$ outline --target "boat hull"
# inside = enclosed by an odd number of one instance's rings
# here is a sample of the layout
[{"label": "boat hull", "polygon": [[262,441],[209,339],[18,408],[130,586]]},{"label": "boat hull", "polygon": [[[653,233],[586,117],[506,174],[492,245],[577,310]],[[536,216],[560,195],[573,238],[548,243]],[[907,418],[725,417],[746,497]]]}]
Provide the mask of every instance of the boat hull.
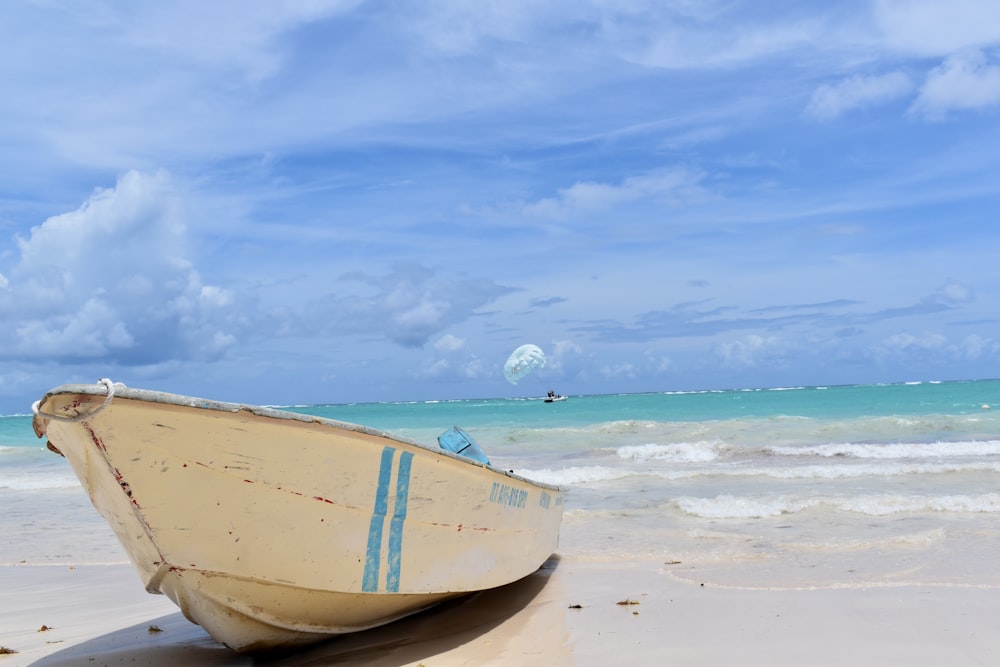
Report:
[{"label": "boat hull", "polygon": [[120,539],[148,591],[168,595],[189,618],[227,646],[243,651],[306,643],[331,635],[378,626],[451,597],[510,583],[533,572],[556,550],[564,500],[561,489],[536,483],[441,450],[402,440],[372,429],[299,414],[120,387],[108,403],[103,385],[68,385],[51,390],[39,403],[35,430],[68,459],[95,506]]}]

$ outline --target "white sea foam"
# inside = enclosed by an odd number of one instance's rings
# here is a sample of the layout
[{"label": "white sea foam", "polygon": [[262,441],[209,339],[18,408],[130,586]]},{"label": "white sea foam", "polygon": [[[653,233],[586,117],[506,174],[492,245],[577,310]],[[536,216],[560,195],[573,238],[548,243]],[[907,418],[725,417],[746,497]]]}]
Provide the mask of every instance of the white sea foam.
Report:
[{"label": "white sea foam", "polygon": [[609,466],[575,466],[563,468],[547,468],[517,471],[523,476],[542,482],[566,486],[584,486],[594,483],[650,477],[670,481],[722,479],[729,478],[745,480],[754,478],[778,480],[875,480],[882,478],[941,475],[960,473],[1000,473],[1000,461],[948,462],[880,462],[831,465],[779,466],[738,466],[708,465],[696,465],[692,467],[676,467],[672,465],[654,468],[655,459],[636,459],[639,464],[647,464],[640,468],[628,468]]},{"label": "white sea foam", "polygon": [[990,493],[975,496],[961,495],[951,495],[927,497],[921,496],[882,495],[862,496],[845,499],[835,504],[838,508],[849,511],[879,516],[899,513],[932,511],[939,512],[984,513],[1000,512],[1000,493]]},{"label": "white sea foam", "polygon": [[779,479],[837,479],[883,477],[891,477],[911,475],[937,475],[950,473],[975,472],[1000,472],[1000,462],[978,461],[969,463],[949,462],[920,463],[916,462],[865,463],[849,465],[818,465],[735,469],[714,471],[714,474],[745,477],[758,476]]},{"label": "white sea foam", "polygon": [[729,495],[721,495],[713,498],[682,497],[674,499],[675,505],[685,513],[704,518],[762,518],[797,512],[820,503],[815,499],[796,498],[785,496],[779,496],[768,498],[752,498]]},{"label": "white sea foam", "polygon": [[615,450],[618,457],[624,460],[635,461],[654,461],[695,462],[706,462],[718,459],[721,451],[725,448],[723,443],[717,441],[713,442],[705,442],[662,444],[649,443],[640,445],[632,445],[619,447]]},{"label": "white sea foam", "polygon": [[788,456],[849,457],[867,459],[901,459],[950,457],[991,456],[1000,455],[1000,440],[978,441],[915,443],[875,444],[854,443],[824,444],[805,446],[781,446],[769,447],[764,450],[776,455]]},{"label": "white sea foam", "polygon": [[62,489],[79,487],[81,482],[71,473],[39,473],[25,472],[23,473],[10,473],[0,476],[0,489],[7,489],[15,491],[40,491],[52,489]]},{"label": "white sea foam", "polygon": [[796,513],[819,506],[827,506],[837,510],[871,516],[883,516],[904,513],[937,512],[970,513],[991,513],[1000,512],[1000,493],[974,495],[910,496],[894,494],[877,494],[846,497],[806,497],[791,495],[782,495],[762,497],[747,497],[724,494],[712,498],[680,497],[672,501],[684,513],[703,518],[721,519],[732,518],[763,518]]},{"label": "white sea foam", "polygon": [[630,471],[622,469],[599,466],[587,466],[583,467],[573,467],[562,469],[549,469],[519,470],[518,474],[533,480],[554,485],[575,485],[620,479],[631,476]]}]

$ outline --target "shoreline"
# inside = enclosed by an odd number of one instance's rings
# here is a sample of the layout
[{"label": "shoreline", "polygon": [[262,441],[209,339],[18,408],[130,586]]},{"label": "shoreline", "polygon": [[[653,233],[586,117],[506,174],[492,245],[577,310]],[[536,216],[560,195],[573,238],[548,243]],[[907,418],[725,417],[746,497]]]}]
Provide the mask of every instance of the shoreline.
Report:
[{"label": "shoreline", "polygon": [[[376,629],[338,637],[309,648],[269,655],[264,660],[273,666],[324,665],[492,665],[723,664],[760,665],[994,665],[1000,657],[1000,639],[992,621],[1000,616],[1000,597],[993,586],[906,583],[880,586],[776,589],[699,584],[671,575],[670,565],[654,559],[611,562],[563,557],[553,557],[539,572],[511,585],[466,597]],[[187,621],[166,597],[145,593],[131,565],[24,565],[0,566],[0,585],[5,601],[0,610],[0,645],[19,652],[0,656],[0,667],[50,667],[89,664],[245,666],[255,664],[255,657],[237,654],[215,642],[199,627]]]}]

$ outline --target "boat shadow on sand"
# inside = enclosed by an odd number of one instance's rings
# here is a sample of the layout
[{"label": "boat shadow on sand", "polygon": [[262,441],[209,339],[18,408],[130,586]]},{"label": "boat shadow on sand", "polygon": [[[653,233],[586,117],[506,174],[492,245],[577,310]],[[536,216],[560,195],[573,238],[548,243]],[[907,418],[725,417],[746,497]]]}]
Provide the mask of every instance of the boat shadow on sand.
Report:
[{"label": "boat shadow on sand", "polygon": [[199,627],[189,622],[178,612],[111,632],[72,646],[32,663],[32,667],[65,667],[83,664],[126,664],[150,667],[164,667],[177,665],[218,666],[316,667],[330,665],[389,667],[433,659],[452,652],[465,657],[474,664],[506,656],[516,662],[526,654],[549,656],[545,664],[558,664],[568,657],[565,609],[556,572],[560,558],[554,554],[537,572],[508,585],[445,602],[425,611],[374,629],[340,636],[303,648],[262,653],[238,654],[217,643]]}]

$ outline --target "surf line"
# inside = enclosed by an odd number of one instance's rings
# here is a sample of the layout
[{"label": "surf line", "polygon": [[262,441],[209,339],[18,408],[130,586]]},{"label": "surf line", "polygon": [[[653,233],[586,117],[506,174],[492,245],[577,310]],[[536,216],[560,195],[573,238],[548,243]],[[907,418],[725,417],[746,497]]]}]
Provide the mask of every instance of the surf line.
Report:
[{"label": "surf line", "polygon": [[[388,511],[388,498],[396,448],[387,446],[382,450],[374,507],[370,523],[362,585],[362,592],[378,592],[382,558],[383,535]],[[399,592],[402,543],[402,532],[407,512],[409,485],[413,454],[405,451],[399,454],[393,512],[389,524],[389,536],[387,548],[385,588],[385,592]]]}]

